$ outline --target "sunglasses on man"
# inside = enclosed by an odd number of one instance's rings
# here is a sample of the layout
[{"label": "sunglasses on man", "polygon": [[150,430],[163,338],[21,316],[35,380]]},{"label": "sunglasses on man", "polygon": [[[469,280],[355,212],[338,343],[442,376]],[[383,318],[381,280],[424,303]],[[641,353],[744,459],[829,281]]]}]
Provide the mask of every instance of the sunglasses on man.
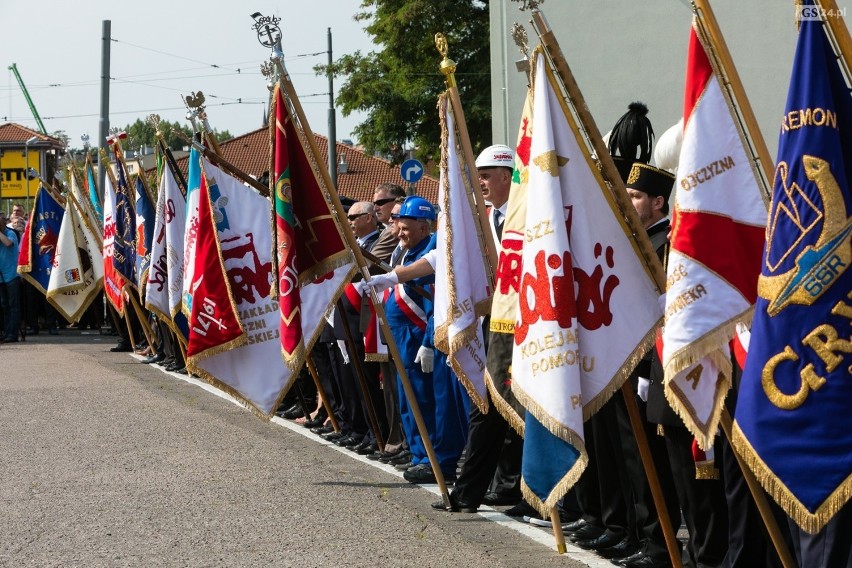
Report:
[{"label": "sunglasses on man", "polygon": [[355,214],[351,214],[347,215],[347,217],[349,221],[353,221],[359,218],[360,217],[368,214],[367,212],[363,212],[361,213]]},{"label": "sunglasses on man", "polygon": [[380,207],[386,204],[397,201],[395,197],[391,197],[387,198],[379,199],[373,202],[376,207]]}]

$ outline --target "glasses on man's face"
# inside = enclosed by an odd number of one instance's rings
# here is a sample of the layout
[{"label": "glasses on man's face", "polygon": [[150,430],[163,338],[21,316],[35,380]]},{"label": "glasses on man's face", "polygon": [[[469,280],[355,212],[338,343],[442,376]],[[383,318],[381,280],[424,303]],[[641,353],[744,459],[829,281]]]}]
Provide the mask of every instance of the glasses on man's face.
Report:
[{"label": "glasses on man's face", "polygon": [[379,199],[373,202],[376,207],[380,207],[386,204],[397,201],[395,197],[389,197],[391,198],[387,198]]},{"label": "glasses on man's face", "polygon": [[362,212],[362,213],[346,215],[349,221],[353,221],[363,216],[369,214],[366,212]]}]

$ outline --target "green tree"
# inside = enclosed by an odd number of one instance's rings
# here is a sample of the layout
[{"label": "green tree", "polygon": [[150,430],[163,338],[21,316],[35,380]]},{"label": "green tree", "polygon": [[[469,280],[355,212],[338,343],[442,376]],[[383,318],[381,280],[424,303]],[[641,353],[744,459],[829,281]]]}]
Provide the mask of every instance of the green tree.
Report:
[{"label": "green tree", "polygon": [[[137,149],[143,145],[152,148],[156,145],[156,132],[153,126],[147,121],[137,119],[133,124],[127,125],[122,129],[128,134],[129,143],[124,145],[126,149]],[[162,120],[159,127],[168,148],[178,151],[188,144],[185,140],[192,138],[192,129],[177,122],[170,122],[166,120]],[[218,131],[214,128],[214,133],[220,142],[233,137],[228,131]]]},{"label": "green tree", "polygon": [[315,69],[319,75],[330,70],[334,76],[345,80],[337,95],[337,103],[345,117],[355,111],[367,112],[366,120],[354,128],[356,136],[369,152],[389,156],[397,164],[405,158],[405,148],[413,143],[417,157],[424,161],[438,158],[440,150],[440,127],[436,108],[437,96],[446,89],[444,77],[439,70],[440,56],[435,48],[434,37],[439,31],[445,34],[449,47],[448,57],[457,63],[456,77],[473,149],[491,145],[490,55],[488,2],[477,0],[363,0],[354,20],[367,22],[365,29],[380,49],[366,54],[357,51],[339,58],[329,66],[319,65]]}]

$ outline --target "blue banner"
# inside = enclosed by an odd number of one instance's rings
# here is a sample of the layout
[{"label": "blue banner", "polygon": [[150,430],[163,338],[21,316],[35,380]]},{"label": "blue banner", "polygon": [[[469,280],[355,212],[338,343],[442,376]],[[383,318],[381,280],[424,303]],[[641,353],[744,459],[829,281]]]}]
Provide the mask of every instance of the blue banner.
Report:
[{"label": "blue banner", "polygon": [[58,242],[59,233],[65,212],[63,206],[59,204],[49,191],[40,187],[36,196],[34,207],[22,241],[18,264],[18,272],[43,293],[46,294]]},{"label": "blue banner", "polygon": [[144,175],[143,171],[136,177],[135,190],[136,255],[135,266],[136,274],[139,278],[140,288],[146,282],[151,260],[151,254],[155,224],[155,210],[145,186],[140,176]]},{"label": "blue banner", "polygon": [[93,166],[90,160],[87,160],[86,165],[86,181],[89,193],[89,198],[95,212],[101,225],[103,224],[104,217],[103,210],[99,196],[95,174]]},{"label": "blue banner", "polygon": [[734,442],[766,489],[805,532],[817,533],[852,496],[852,344],[849,339],[852,320],[852,245],[852,201],[848,177],[852,171],[852,99],[820,21],[802,21],[786,106],[782,120],[769,222],[748,355],[737,403]]},{"label": "blue banner", "polygon": [[135,287],[137,282],[136,273],[136,217],[133,205],[134,198],[128,185],[125,167],[121,160],[116,160],[117,178],[115,220],[115,234],[113,248],[113,261],[115,269],[129,284]]}]

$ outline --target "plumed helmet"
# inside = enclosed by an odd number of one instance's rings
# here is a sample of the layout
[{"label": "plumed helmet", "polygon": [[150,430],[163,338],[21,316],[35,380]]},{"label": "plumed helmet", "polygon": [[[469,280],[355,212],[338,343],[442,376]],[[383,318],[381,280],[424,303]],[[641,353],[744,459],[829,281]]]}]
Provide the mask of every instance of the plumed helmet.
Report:
[{"label": "plumed helmet", "polygon": [[625,182],[634,162],[649,163],[651,158],[654,140],[654,134],[652,126],[647,116],[648,108],[642,102],[632,102],[628,107],[628,111],[619,118],[609,134],[607,142],[608,149],[622,177]]},{"label": "plumed helmet", "polygon": [[401,206],[398,217],[401,218],[409,218],[433,221],[436,219],[436,211],[433,205],[424,198],[416,196],[409,196],[404,201]]},{"label": "plumed helmet", "polygon": [[673,172],[677,169],[683,138],[683,122],[681,118],[677,123],[664,132],[659,138],[654,150],[654,161],[659,168]]},{"label": "plumed helmet", "polygon": [[474,163],[477,168],[500,167],[505,167],[510,169],[514,169],[514,151],[506,145],[499,144],[490,146],[481,152]]}]

